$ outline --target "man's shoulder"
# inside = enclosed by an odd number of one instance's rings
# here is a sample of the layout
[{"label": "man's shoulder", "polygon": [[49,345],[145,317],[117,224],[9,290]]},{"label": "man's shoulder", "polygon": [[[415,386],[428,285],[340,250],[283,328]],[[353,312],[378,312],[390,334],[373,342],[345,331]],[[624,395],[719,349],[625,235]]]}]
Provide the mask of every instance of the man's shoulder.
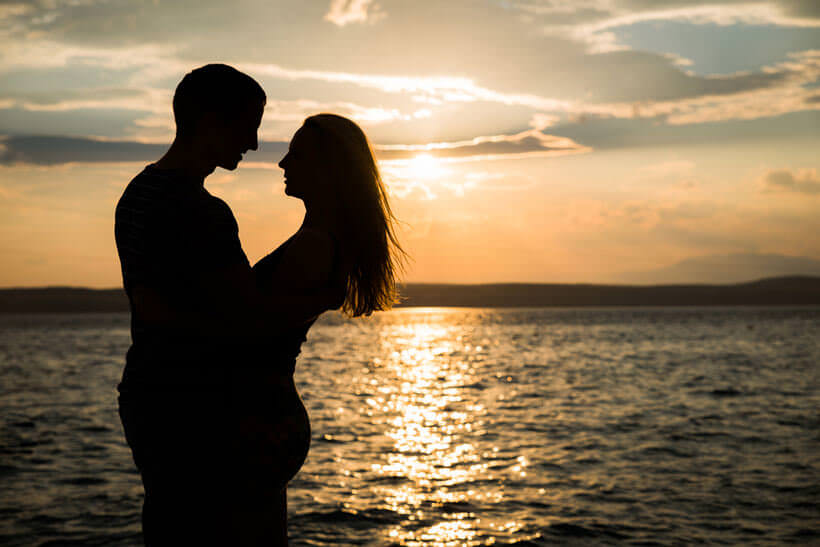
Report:
[{"label": "man's shoulder", "polygon": [[146,168],[132,179],[126,186],[115,208],[115,231],[119,234],[133,234],[138,237],[147,230],[168,230],[170,225],[175,224],[180,218],[180,212],[184,211],[175,195],[173,182],[148,168]]},{"label": "man's shoulder", "polygon": [[162,199],[168,188],[167,182],[147,168],[134,177],[126,186],[118,202],[118,208],[131,202],[136,202],[147,203],[152,201],[152,198]]},{"label": "man's shoulder", "polygon": [[126,190],[133,189],[153,188],[158,189],[162,189],[168,187],[169,177],[160,171],[153,169],[152,170],[150,165],[147,166],[135,176],[131,180],[126,187]]},{"label": "man's shoulder", "polygon": [[219,222],[223,222],[236,225],[236,221],[232,211],[228,204],[223,200],[205,191],[202,197],[201,205],[203,212],[211,221]]}]

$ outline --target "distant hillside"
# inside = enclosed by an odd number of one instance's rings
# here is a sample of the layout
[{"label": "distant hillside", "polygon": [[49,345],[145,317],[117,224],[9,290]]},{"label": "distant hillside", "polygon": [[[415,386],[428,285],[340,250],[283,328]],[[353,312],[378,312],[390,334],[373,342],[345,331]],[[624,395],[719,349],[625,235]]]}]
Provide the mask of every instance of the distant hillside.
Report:
[{"label": "distant hillside", "polygon": [[477,285],[412,284],[404,288],[404,305],[412,306],[521,307],[625,306],[794,305],[820,305],[820,277],[794,276],[760,280],[754,282],[730,285],[667,285],[645,286],[573,284],[499,284]]},{"label": "distant hillside", "polygon": [[[494,307],[562,307],[585,306],[683,306],[782,305],[820,305],[820,277],[806,276],[793,276],[766,279],[734,285],[670,285],[648,286],[571,284],[495,284],[473,285],[437,284],[408,284],[402,288],[403,299],[401,306]],[[52,287],[36,288],[0,289],[0,313],[65,312],[117,312],[128,311],[127,298],[121,289],[98,290],[78,288]]]},{"label": "distant hillside", "polygon": [[802,256],[791,256],[771,253],[767,254],[755,253],[737,253],[735,254],[702,256],[689,258],[665,267],[641,272],[625,272],[612,276],[617,283],[646,285],[710,283],[724,284],[741,283],[757,279],[788,276],[820,276],[820,260]]}]

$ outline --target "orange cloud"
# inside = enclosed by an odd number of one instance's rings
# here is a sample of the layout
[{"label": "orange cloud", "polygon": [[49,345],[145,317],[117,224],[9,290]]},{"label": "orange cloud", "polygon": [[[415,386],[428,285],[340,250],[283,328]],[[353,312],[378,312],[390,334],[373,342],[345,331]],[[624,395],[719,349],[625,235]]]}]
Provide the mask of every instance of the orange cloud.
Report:
[{"label": "orange cloud", "polygon": [[761,180],[762,187],[764,192],[787,192],[814,195],[820,194],[820,176],[816,169],[802,169],[798,170],[784,169],[775,169],[767,171],[762,177]]}]

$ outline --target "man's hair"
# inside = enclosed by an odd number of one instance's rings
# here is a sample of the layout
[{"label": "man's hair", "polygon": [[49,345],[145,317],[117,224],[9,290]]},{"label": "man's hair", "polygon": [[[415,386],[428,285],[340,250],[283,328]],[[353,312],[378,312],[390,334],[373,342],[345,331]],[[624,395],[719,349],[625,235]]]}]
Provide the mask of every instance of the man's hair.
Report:
[{"label": "man's hair", "polygon": [[267,99],[264,90],[254,79],[230,66],[222,64],[209,64],[193,70],[184,77],[177,87],[173,99],[173,108],[178,136],[188,134],[194,130],[198,121],[207,113],[215,113],[228,120],[239,115],[250,105],[259,104],[264,105]]}]

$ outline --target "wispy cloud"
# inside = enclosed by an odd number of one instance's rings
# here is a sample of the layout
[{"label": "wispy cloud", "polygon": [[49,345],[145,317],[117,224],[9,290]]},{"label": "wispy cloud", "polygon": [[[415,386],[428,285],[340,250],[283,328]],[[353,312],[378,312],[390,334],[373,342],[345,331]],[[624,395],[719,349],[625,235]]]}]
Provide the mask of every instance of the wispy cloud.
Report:
[{"label": "wispy cloud", "polygon": [[[402,109],[344,101],[318,101],[310,99],[284,100],[270,97],[267,119],[295,122],[316,111],[335,111],[370,124],[434,117],[440,105],[453,104],[492,103],[512,107],[529,108],[554,124],[559,116],[602,115],[623,118],[662,118],[669,124],[686,124],[767,117],[796,111],[820,108],[815,91],[808,86],[820,77],[820,51],[794,53],[790,59],[771,67],[765,67],[759,72],[707,77],[683,76],[675,93],[682,96],[673,100],[644,99],[626,102],[597,102],[586,100],[563,100],[539,95],[503,92],[478,85],[468,77],[414,77],[291,69],[273,64],[245,64],[239,66],[254,75],[292,81],[307,80],[368,88],[388,94],[404,94],[410,102],[420,103],[421,108]],[[138,74],[156,69],[138,64],[129,80],[134,84],[117,88],[89,87],[85,89],[4,93],[0,89],[0,107],[42,112],[87,109],[114,109],[146,111],[154,115],[144,121],[142,127],[155,126],[157,118],[167,123],[172,90],[144,85],[157,78]],[[83,60],[84,65],[104,68],[118,62],[120,52],[114,52],[109,59],[99,51]]]},{"label": "wispy cloud", "polygon": [[[492,4],[478,14],[470,2],[456,0],[446,8],[456,14],[474,13],[486,39],[467,48],[447,32],[463,37],[468,23],[439,24],[420,2],[406,30],[410,35],[424,27],[426,40],[415,47],[397,48],[395,38],[403,23],[395,13],[407,15],[409,7],[381,2],[391,14],[378,28],[366,29],[350,23],[374,21],[385,14],[372,0],[335,0],[327,4],[295,8],[294,24],[280,30],[290,34],[294,26],[314,33],[319,27],[330,51],[341,44],[367,44],[374,63],[361,64],[361,49],[344,50],[328,71],[327,55],[271,52],[271,62],[253,62],[252,47],[227,48],[225,55],[236,55],[236,66],[263,80],[270,95],[262,133],[267,140],[286,139],[305,116],[321,111],[332,111],[353,118],[387,142],[438,141],[459,140],[447,157],[474,157],[517,154],[555,154],[586,149],[576,144],[562,146],[560,130],[548,143],[542,130],[588,119],[650,120],[654,125],[681,126],[767,118],[820,109],[816,86],[820,73],[820,51],[795,52],[785,61],[748,72],[705,76],[690,72],[681,59],[656,52],[622,50],[590,55],[580,34],[601,35],[616,27],[647,20],[677,20],[722,22],[764,20],[785,23],[794,19],[811,26],[819,21],[816,4],[803,2],[700,2],[627,0],[525,1]],[[8,18],[0,27],[0,109],[12,112],[14,123],[5,128],[5,133],[62,133],[69,117],[101,117],[100,124],[82,124],[83,128],[110,124],[110,130],[84,133],[145,141],[165,141],[174,135],[169,100],[175,83],[190,68],[204,61],[186,49],[187,45],[167,32],[141,36],[142,27],[127,35],[137,43],[112,42],[109,35],[128,22],[129,13],[144,18],[154,13],[180,17],[179,8],[157,4],[147,11],[131,10],[137,4],[98,4],[97,0],[81,0],[69,3],[18,2],[4,5]],[[78,39],[71,21],[103,5],[117,16],[111,19],[112,30]],[[542,133],[507,135],[499,142],[483,136],[465,142],[465,137],[509,132],[528,117]],[[572,27],[574,34],[556,38],[540,33],[545,24]],[[208,36],[204,23],[196,21],[184,30]],[[329,32],[321,14],[346,28]],[[249,13],[268,8],[248,0]],[[213,3],[207,8],[223,14],[224,5]],[[228,32],[237,22],[230,20],[218,29]],[[38,121],[35,129],[28,129],[26,115]],[[243,18],[250,39],[256,27]],[[521,17],[521,11],[536,19],[534,23]],[[494,149],[483,155],[481,147]]]},{"label": "wispy cloud", "polygon": [[386,16],[386,15],[379,5],[371,0],[331,0],[329,11],[325,14],[324,19],[339,26],[344,26],[351,23],[373,23]]},{"label": "wispy cloud", "polygon": [[[0,141],[0,164],[20,164],[53,165],[69,163],[130,162],[142,162],[156,160],[167,148],[167,144],[139,142],[135,141],[47,136],[9,136]],[[377,159],[386,162],[401,162],[411,160],[422,154],[437,158],[442,161],[472,161],[533,156],[549,157],[588,152],[589,148],[578,144],[570,139],[543,134],[535,129],[517,134],[480,137],[467,141],[434,143],[423,145],[375,145]],[[260,143],[259,151],[247,153],[247,164],[274,167],[287,150],[288,141],[265,141]]]},{"label": "wispy cloud", "polygon": [[507,93],[477,85],[473,79],[461,77],[425,76],[403,76],[342,72],[293,69],[273,64],[245,64],[241,65],[252,74],[266,75],[287,80],[315,80],[334,83],[353,84],[362,87],[374,89],[387,93],[410,93],[417,102],[466,102],[483,101],[496,102],[508,105],[518,105],[527,106],[541,110],[566,110],[571,108],[573,102],[529,94]]},{"label": "wispy cloud", "polygon": [[[371,126],[393,122],[423,119],[431,116],[430,110],[425,108],[417,108],[407,112],[397,108],[388,108],[380,106],[367,106],[345,101],[324,102],[305,99],[291,100],[280,100],[272,99],[267,102],[264,116],[263,135],[267,138],[289,138],[302,121],[308,116],[322,112],[332,112]],[[285,122],[280,124],[275,122]]]},{"label": "wispy cloud", "polygon": [[105,88],[92,87],[80,90],[43,90],[32,93],[13,93],[0,98],[2,108],[18,108],[23,110],[41,112],[60,112],[84,109],[116,109],[158,112],[167,110],[172,98],[172,91],[167,89]]},{"label": "wispy cloud", "polygon": [[387,160],[407,157],[424,153],[436,157],[447,158],[453,160],[482,160],[517,157],[546,156],[554,156],[589,152],[590,148],[583,146],[568,138],[546,134],[536,129],[510,135],[481,136],[465,141],[443,142],[409,145],[391,145],[377,146],[379,156]]},{"label": "wispy cloud", "polygon": [[820,77],[820,50],[811,50],[789,54],[789,60],[762,69],[756,73],[745,72],[728,75],[700,77],[700,91],[674,100],[647,100],[624,102],[576,104],[566,112],[572,117],[587,116],[601,116],[617,118],[643,118],[661,120],[668,125],[686,125],[737,120],[750,120],[778,116],[793,112],[820,109],[816,90],[812,86]]},{"label": "wispy cloud", "polygon": [[168,145],[151,144],[129,141],[108,141],[96,139],[40,136],[18,136],[3,138],[0,150],[0,165],[29,164],[46,166],[73,163],[107,163],[148,161],[158,159],[165,150]]},{"label": "wispy cloud", "polygon": [[621,44],[612,30],[638,23],[654,21],[680,21],[696,24],[732,25],[737,24],[772,25],[790,27],[820,27],[820,10],[817,3],[810,0],[751,1],[747,0],[717,0],[705,2],[670,0],[523,0],[513,3],[516,7],[526,13],[539,17],[547,33],[570,36],[588,45],[589,51],[598,53],[628,49],[625,45]]},{"label": "wispy cloud", "polygon": [[782,192],[812,195],[816,195],[820,194],[820,175],[814,168],[797,170],[787,169],[775,169],[767,171],[761,178],[761,185],[764,192]]}]

